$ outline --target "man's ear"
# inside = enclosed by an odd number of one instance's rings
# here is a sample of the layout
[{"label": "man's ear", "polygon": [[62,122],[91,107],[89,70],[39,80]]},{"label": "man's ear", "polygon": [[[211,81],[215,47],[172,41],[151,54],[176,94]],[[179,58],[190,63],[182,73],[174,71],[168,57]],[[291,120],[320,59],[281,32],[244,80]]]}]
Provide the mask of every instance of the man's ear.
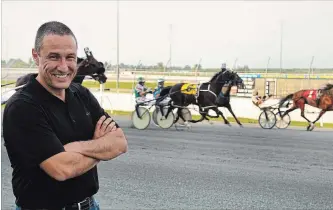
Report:
[{"label": "man's ear", "polygon": [[32,51],[32,55],[33,59],[38,67],[39,63],[39,59],[37,51],[33,48]]}]

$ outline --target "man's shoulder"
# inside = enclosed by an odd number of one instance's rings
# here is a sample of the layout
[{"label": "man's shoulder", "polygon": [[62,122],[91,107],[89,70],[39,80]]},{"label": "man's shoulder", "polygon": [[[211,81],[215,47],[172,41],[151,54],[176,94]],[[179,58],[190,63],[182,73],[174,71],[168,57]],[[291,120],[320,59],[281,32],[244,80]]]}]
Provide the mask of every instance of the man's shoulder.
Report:
[{"label": "man's shoulder", "polygon": [[72,82],[69,87],[69,89],[73,92],[74,92],[78,93],[82,95],[82,94],[86,96],[88,96],[89,93],[91,93],[89,89],[86,87],[85,87],[81,84]]},{"label": "man's shoulder", "polygon": [[94,96],[93,93],[86,87],[85,87],[82,85],[78,83],[71,83],[71,86],[70,84],[69,88],[75,95],[79,96],[79,98],[83,99],[86,103],[90,103],[91,99],[92,101]]},{"label": "man's shoulder", "polygon": [[8,107],[12,104],[23,104],[21,105],[28,104],[23,102],[25,102],[38,104],[36,100],[34,100],[34,94],[30,87],[29,89],[29,84],[26,85],[26,86],[18,90],[10,97],[6,103],[6,107]]},{"label": "man's shoulder", "polygon": [[10,114],[24,111],[25,115],[29,116],[30,115],[34,113],[36,113],[32,110],[40,109],[40,103],[35,99],[36,97],[29,90],[21,89],[14,93],[5,104],[4,113],[3,111],[4,116]]}]

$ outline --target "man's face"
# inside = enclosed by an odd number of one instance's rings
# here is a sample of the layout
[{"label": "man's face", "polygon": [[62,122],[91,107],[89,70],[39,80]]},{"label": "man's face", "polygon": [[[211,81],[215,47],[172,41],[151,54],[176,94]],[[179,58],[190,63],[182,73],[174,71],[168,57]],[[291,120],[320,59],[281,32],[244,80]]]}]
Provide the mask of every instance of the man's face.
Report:
[{"label": "man's face", "polygon": [[57,35],[48,35],[44,37],[42,45],[38,54],[34,49],[32,53],[37,65],[38,65],[40,77],[43,83],[53,90],[59,90],[68,88],[71,82],[75,76],[77,72],[77,48],[75,40],[72,36],[68,35],[61,36]]},{"label": "man's face", "polygon": [[142,81],[138,83],[141,85],[144,86],[145,84],[146,83]]}]

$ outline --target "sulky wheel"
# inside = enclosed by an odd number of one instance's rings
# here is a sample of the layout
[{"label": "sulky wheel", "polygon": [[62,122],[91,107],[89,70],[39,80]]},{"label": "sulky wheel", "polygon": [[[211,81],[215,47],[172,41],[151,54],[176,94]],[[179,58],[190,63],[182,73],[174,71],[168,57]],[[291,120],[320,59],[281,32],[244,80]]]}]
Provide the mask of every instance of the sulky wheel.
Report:
[{"label": "sulky wheel", "polygon": [[281,114],[281,115],[278,113],[276,113],[276,120],[277,118],[276,124],[275,126],[280,129],[284,129],[288,127],[290,125],[291,121],[290,115],[288,113],[287,115],[283,117],[283,119],[280,117],[282,116],[284,112],[280,112]]},{"label": "sulky wheel", "polygon": [[275,114],[271,111],[270,110],[266,110],[262,112],[259,117],[258,121],[260,125],[263,129],[271,129],[275,126],[276,122],[276,118]]},{"label": "sulky wheel", "polygon": [[162,116],[162,112],[160,111],[157,112],[156,120],[158,125],[162,128],[166,129],[171,127],[173,125],[175,117],[173,112],[171,110],[170,112],[167,117],[166,117],[168,110],[169,107],[168,106],[164,106],[163,108],[163,112],[164,116]]},{"label": "sulky wheel", "polygon": [[140,130],[146,129],[149,125],[151,120],[151,117],[148,109],[144,107],[138,107],[137,109],[137,113],[135,110],[132,112],[132,122],[134,127]]}]

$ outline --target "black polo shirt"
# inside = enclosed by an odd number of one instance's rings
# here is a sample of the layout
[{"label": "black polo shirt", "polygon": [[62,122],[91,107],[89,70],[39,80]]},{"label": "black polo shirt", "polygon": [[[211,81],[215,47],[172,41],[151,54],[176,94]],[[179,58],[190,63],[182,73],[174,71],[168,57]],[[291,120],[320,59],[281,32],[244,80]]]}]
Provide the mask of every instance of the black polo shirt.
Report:
[{"label": "black polo shirt", "polygon": [[48,208],[61,207],[73,202],[78,202],[89,196],[95,195],[99,188],[98,175],[96,166],[81,176],[64,181],[57,181],[51,177],[39,167],[39,164],[52,156],[64,151],[63,145],[75,141],[82,141],[92,139],[96,123],[103,114],[107,115],[101,107],[96,99],[87,88],[77,84],[74,89],[73,83],[66,91],[66,103],[51,94],[33,77],[25,87],[15,93],[9,100],[6,105],[3,116],[3,133],[5,144],[13,170],[12,179],[12,185],[17,205],[27,208]]}]

